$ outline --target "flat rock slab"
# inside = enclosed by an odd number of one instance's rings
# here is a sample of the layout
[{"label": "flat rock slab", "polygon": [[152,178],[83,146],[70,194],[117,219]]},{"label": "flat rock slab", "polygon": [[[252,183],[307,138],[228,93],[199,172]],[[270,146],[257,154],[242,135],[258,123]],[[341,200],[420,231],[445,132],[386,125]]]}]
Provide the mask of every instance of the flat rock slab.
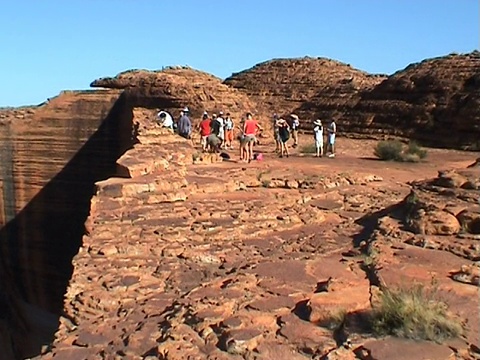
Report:
[{"label": "flat rock slab", "polygon": [[332,286],[334,288],[335,283],[350,284],[354,284],[357,286],[362,286],[369,287],[369,283],[365,276],[365,273],[356,267],[354,272],[347,264],[340,261],[344,258],[339,254],[338,256],[318,257],[314,260],[308,263],[306,269],[307,274],[313,276],[318,281],[326,280],[330,277],[333,279]]},{"label": "flat rock slab", "polygon": [[275,311],[284,308],[293,309],[295,305],[295,301],[292,297],[286,296],[269,296],[267,297],[263,297],[259,299],[255,300],[248,304],[249,308],[256,310],[268,312]]},{"label": "flat rock slab", "polygon": [[254,351],[255,356],[254,358],[258,360],[305,360],[309,358],[300,354],[296,351],[290,346],[284,344],[280,344],[272,342],[262,342]]},{"label": "flat rock slab", "polygon": [[301,288],[300,284],[309,284],[310,287],[314,287],[316,283],[316,279],[312,276],[306,273],[305,266],[305,261],[291,260],[284,261],[283,260],[269,262],[259,263],[256,267],[247,271],[247,272],[256,274],[259,279],[273,278],[281,282],[288,283],[294,283],[299,285],[298,288]]},{"label": "flat rock slab", "polygon": [[279,321],[281,325],[281,328],[279,334],[283,337],[290,343],[305,351],[313,354],[314,353],[319,352],[323,354],[336,347],[336,344],[330,331],[306,321],[302,320],[293,314],[289,314],[280,317]]},{"label": "flat rock slab", "polygon": [[454,353],[448,346],[424,341],[419,342],[410,340],[395,338],[392,337],[379,340],[374,340],[368,341],[362,346],[370,352],[370,357],[367,359],[404,360],[449,360],[453,359]]},{"label": "flat rock slab", "polygon": [[337,201],[339,200],[323,199],[317,199],[319,200],[314,200],[310,202],[311,205],[316,207],[321,210],[334,210],[341,209],[343,206],[343,202]]}]

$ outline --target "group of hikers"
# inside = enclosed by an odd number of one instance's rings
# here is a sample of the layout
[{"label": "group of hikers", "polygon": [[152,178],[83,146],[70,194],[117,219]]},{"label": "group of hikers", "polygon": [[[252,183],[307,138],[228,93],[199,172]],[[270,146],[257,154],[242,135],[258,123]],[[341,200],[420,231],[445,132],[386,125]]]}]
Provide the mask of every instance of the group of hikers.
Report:
[{"label": "group of hikers", "polygon": [[[210,116],[206,110],[203,114],[200,123],[194,129],[189,116],[189,110],[186,106],[180,113],[178,120],[174,121],[172,116],[165,110],[161,110],[157,115],[157,120],[161,126],[165,127],[177,132],[181,136],[187,139],[191,139],[194,130],[199,133],[202,151],[219,153],[222,149],[234,149],[233,143],[235,136],[239,142],[239,149],[240,161],[249,162],[255,158],[253,148],[258,142],[258,136],[262,136],[263,129],[251,113],[247,113],[237,126],[228,111],[224,116],[223,110]],[[299,144],[299,136],[300,120],[296,114],[290,114],[286,120],[274,113],[272,122],[274,140],[276,144],[275,152],[279,153],[279,157],[289,157],[288,142],[291,136],[294,143],[291,147],[296,148]],[[324,153],[324,129],[321,119],[316,119],[313,123],[313,135],[315,146],[315,157],[322,157]],[[326,129],[327,139],[326,152],[330,158],[335,156],[335,139],[337,130],[335,120],[330,120]]]}]

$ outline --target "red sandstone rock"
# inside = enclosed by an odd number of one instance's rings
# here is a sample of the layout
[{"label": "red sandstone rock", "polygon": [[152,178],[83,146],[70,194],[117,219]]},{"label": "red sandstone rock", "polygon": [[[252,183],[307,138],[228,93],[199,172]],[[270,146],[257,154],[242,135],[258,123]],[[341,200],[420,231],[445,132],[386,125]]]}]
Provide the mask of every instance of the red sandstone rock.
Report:
[{"label": "red sandstone rock", "polygon": [[369,89],[383,80],[385,76],[372,76],[343,63],[325,58],[314,58],[306,57],[295,59],[276,59],[258,64],[251,68],[235,74],[225,80],[224,83],[239,89],[257,102],[265,113],[271,118],[275,112],[284,117],[292,112],[299,115],[302,128],[311,129],[313,120],[319,117],[326,119],[340,109],[352,108],[359,99],[361,91]]},{"label": "red sandstone rock", "polygon": [[367,310],[370,306],[370,297],[369,288],[367,287],[356,286],[356,287],[337,288],[337,289],[326,292],[315,294],[309,299],[307,306],[310,312],[309,319],[312,323],[320,325],[328,328],[338,326],[345,314],[363,310]]},{"label": "red sandstone rock", "polygon": [[480,98],[478,73],[480,69],[480,52],[474,51],[467,54],[454,54],[426,60],[416,64],[412,64],[390,76],[369,92],[365,92],[356,106],[338,121],[340,130],[343,126],[343,131],[377,135],[385,134],[410,137],[434,145],[479,150],[479,126],[480,120],[478,110]]},{"label": "red sandstone rock", "polygon": [[[90,211],[89,234],[83,238],[82,247],[73,260],[74,272],[65,297],[65,310],[72,322],[62,321],[51,349],[41,357],[62,357],[75,340],[81,347],[78,353],[87,358],[154,357],[169,359],[232,359],[265,357],[269,354],[288,354],[322,358],[351,357],[355,348],[367,342],[363,334],[350,334],[356,345],[350,349],[338,347],[331,330],[309,323],[304,300],[311,299],[312,315],[319,318],[340,308],[339,304],[346,304],[353,309],[368,307],[371,284],[362,268],[360,255],[346,258],[341,255],[348,252],[355,255],[369,247],[351,248],[361,240],[377,249],[378,275],[388,285],[417,281],[429,284],[433,275],[440,279],[440,289],[454,312],[464,320],[478,308],[478,299],[474,295],[477,287],[451,280],[452,273],[472,264],[466,257],[442,250],[428,250],[403,244],[407,239],[444,242],[450,244],[465,241],[459,251],[468,250],[475,254],[475,241],[448,236],[418,236],[402,229],[398,212],[390,212],[409,191],[406,181],[435,175],[439,163],[456,162],[458,158],[448,160],[448,152],[440,152],[436,162],[416,168],[404,164],[386,170],[385,165],[360,159],[354,142],[348,142],[349,153],[332,161],[297,157],[282,161],[266,153],[266,162],[240,166],[232,161],[199,166],[188,160],[194,149],[191,143],[169,133],[160,132],[148,121],[148,110],[133,109],[134,120],[140,124],[137,146],[123,158],[125,170],[132,178],[114,178],[98,183],[100,191],[94,197]],[[459,209],[471,209],[478,190],[459,188],[440,189],[427,180],[421,183],[412,183],[425,207],[453,215]],[[471,318],[465,341],[456,346],[463,354],[468,344],[478,343],[478,324]],[[272,179],[299,185],[270,188],[262,187],[259,175],[268,168]],[[317,283],[333,277],[328,292],[313,294]],[[158,155],[161,167],[152,166],[153,153]],[[325,201],[333,201],[340,206],[331,206]],[[372,174],[363,174],[367,165]]]},{"label": "red sandstone rock", "polygon": [[452,350],[447,346],[438,344],[431,342],[420,342],[391,338],[387,338],[382,340],[374,340],[368,341],[362,346],[368,350],[369,355],[364,359],[381,359],[404,360],[409,360],[414,358],[420,360],[450,360],[455,358]]},{"label": "red sandstone rock", "polygon": [[[242,93],[222,83],[221,79],[204,72],[185,67],[173,67],[158,71],[132,70],[123,72],[114,77],[98,79],[92,82],[91,86],[108,88],[125,89],[126,96],[139,107],[161,108],[170,111],[175,119],[179,117],[179,113],[186,105],[190,110],[192,119],[195,123],[199,122],[202,115],[206,109],[211,115],[220,111],[225,113],[230,112],[232,116],[238,125],[241,118],[249,111],[255,113],[257,112],[257,104]],[[151,120],[155,119],[156,114],[151,114]],[[266,122],[264,118],[260,117],[261,122]]]}]

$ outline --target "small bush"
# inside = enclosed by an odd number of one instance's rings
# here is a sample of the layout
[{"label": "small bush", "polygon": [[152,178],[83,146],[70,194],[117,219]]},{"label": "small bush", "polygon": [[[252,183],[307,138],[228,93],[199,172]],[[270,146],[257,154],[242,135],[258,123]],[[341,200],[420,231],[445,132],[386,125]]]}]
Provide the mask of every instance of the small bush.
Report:
[{"label": "small bush", "polygon": [[389,140],[385,141],[380,141],[374,149],[374,153],[379,159],[388,161],[411,162],[419,162],[427,156],[427,151],[423,149],[416,143],[412,141],[405,147],[400,141],[396,140]]},{"label": "small bush", "polygon": [[380,141],[375,148],[374,153],[379,159],[388,161],[392,160],[397,161],[402,161],[402,154],[403,146],[401,142],[397,140],[389,140],[387,141]]},{"label": "small bush", "polygon": [[421,285],[417,284],[410,288],[386,289],[382,292],[379,304],[373,310],[371,318],[371,323],[374,333],[381,336],[388,335],[392,335],[419,340],[429,340],[440,342],[448,338],[458,337],[462,332],[462,326],[458,320],[454,318],[448,313],[446,304],[438,299],[435,289],[428,291]]},{"label": "small bush", "polygon": [[416,154],[405,153],[401,155],[401,160],[399,161],[413,163],[417,163],[421,161],[420,157]]},{"label": "small bush", "polygon": [[406,152],[406,154],[410,155],[414,155],[418,156],[419,159],[423,159],[427,156],[427,152],[426,150],[421,148],[416,142],[412,141],[410,142],[409,143]]}]

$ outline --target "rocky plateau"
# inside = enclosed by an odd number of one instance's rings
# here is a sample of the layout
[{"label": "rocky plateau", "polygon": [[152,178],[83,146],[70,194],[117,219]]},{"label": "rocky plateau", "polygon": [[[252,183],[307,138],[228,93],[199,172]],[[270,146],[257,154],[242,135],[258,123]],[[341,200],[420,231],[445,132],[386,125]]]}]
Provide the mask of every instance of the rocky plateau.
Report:
[{"label": "rocky plateau", "polygon": [[[133,70],[92,82],[95,91],[66,91],[39,106],[0,110],[1,161],[0,298],[0,346],[3,359],[149,359],[325,359],[480,359],[479,287],[480,283],[480,172],[478,146],[480,119],[478,110],[480,55],[476,52],[422,61],[390,76],[367,74],[346,64],[323,58],[285,59],[267,61],[224,80],[187,67],[171,67],[158,71]],[[187,141],[153,122],[158,107],[176,114],[188,105],[196,123],[204,110],[231,112],[236,120],[252,110],[268,132],[272,113],[299,114],[304,132],[291,157],[280,159],[273,151],[273,140],[266,136],[254,150],[264,154],[263,162],[239,163],[237,150],[228,151],[229,158],[201,153],[197,139]],[[366,316],[386,288],[400,288],[420,283],[426,291],[435,291],[464,329],[460,336],[440,343],[389,336],[375,336],[366,325]],[[418,163],[381,162],[371,157],[377,140],[391,137],[417,140],[431,146],[426,159]],[[340,131],[337,158],[315,158],[300,149],[311,142],[310,120],[335,116]]]}]

